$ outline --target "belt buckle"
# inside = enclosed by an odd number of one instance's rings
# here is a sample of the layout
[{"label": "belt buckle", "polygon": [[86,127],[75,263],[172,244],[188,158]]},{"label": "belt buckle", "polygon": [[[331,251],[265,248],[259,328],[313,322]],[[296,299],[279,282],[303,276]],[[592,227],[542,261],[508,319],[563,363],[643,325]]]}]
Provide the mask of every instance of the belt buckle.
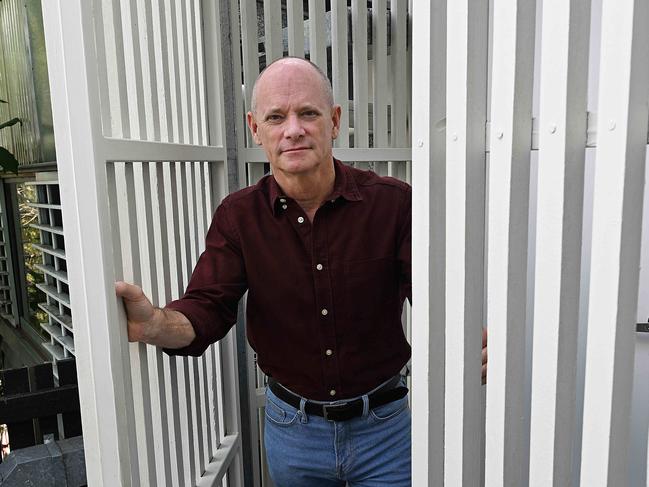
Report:
[{"label": "belt buckle", "polygon": [[348,401],[343,403],[337,404],[325,404],[321,407],[323,407],[323,416],[325,420],[330,421],[335,421],[334,419],[330,419],[328,410],[331,409],[333,413],[334,412],[338,410],[342,409],[348,405]]}]

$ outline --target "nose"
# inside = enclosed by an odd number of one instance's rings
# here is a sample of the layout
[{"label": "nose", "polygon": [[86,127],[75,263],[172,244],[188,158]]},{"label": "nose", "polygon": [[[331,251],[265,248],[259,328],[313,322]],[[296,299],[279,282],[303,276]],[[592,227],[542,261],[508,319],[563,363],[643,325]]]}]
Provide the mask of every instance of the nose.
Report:
[{"label": "nose", "polygon": [[286,120],[285,131],[285,137],[291,139],[295,139],[299,138],[305,134],[304,129],[300,119],[296,114],[289,114]]}]

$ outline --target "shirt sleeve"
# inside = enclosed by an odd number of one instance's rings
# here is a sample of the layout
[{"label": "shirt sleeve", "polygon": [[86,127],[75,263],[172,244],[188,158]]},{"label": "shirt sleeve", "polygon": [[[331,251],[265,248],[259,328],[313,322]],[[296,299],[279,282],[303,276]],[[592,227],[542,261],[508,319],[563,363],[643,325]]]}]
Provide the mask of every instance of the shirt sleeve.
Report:
[{"label": "shirt sleeve", "polygon": [[248,286],[239,237],[231,223],[230,208],[224,203],[217,208],[206,238],[206,247],[194,269],[189,284],[183,297],[167,304],[167,308],[178,311],[187,317],[194,329],[196,336],[192,343],[185,347],[177,349],[163,349],[170,355],[183,355],[200,356],[209,345],[224,337],[237,320],[238,303]]},{"label": "shirt sleeve", "polygon": [[411,249],[412,245],[411,228],[412,217],[411,213],[412,205],[412,200],[411,189],[409,185],[404,194],[401,206],[401,228],[399,233],[398,248],[398,255],[400,283],[400,298],[402,303],[407,298],[412,305],[411,263]]}]

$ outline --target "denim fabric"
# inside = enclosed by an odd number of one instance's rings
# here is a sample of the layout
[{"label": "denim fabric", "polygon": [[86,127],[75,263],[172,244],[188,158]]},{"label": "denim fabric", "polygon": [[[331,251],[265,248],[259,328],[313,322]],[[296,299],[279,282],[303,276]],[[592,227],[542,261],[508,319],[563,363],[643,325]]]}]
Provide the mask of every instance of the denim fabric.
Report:
[{"label": "denim fabric", "polygon": [[277,487],[344,487],[347,482],[350,487],[409,487],[411,483],[411,419],[407,396],[401,399],[365,412],[364,416],[341,422],[330,422],[319,416],[307,415],[301,410],[295,408],[278,398],[267,388],[266,397],[264,442],[270,474]]}]

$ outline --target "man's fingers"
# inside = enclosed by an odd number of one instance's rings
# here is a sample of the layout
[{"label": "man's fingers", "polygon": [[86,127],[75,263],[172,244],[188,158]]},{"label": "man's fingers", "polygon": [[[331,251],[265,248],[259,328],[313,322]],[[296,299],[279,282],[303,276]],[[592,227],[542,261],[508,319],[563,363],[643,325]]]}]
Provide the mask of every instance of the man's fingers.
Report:
[{"label": "man's fingers", "polygon": [[486,327],[482,329],[482,346],[483,348],[487,346],[487,329]]},{"label": "man's fingers", "polygon": [[488,352],[486,347],[482,349],[482,363],[483,365],[487,364],[488,358]]},{"label": "man's fingers", "polygon": [[484,364],[482,366],[482,384],[484,385],[486,384],[487,376],[487,366],[488,365]]},{"label": "man's fingers", "polygon": [[144,296],[142,289],[138,286],[122,281],[117,281],[115,284],[115,291],[117,296],[130,301],[134,301],[142,299]]}]

